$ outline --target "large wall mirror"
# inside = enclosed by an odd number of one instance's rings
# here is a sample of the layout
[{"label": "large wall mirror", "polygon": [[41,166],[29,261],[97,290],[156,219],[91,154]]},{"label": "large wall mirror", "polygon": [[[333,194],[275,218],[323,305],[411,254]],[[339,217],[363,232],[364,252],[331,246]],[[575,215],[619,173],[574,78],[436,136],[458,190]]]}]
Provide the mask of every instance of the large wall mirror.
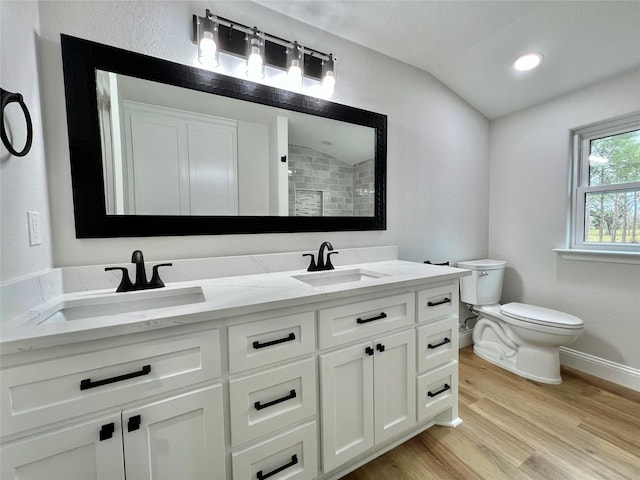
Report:
[{"label": "large wall mirror", "polygon": [[385,208],[386,180],[386,116],[308,96],[68,36],[61,35],[76,229],[77,238],[320,231],[379,230],[386,228]]}]

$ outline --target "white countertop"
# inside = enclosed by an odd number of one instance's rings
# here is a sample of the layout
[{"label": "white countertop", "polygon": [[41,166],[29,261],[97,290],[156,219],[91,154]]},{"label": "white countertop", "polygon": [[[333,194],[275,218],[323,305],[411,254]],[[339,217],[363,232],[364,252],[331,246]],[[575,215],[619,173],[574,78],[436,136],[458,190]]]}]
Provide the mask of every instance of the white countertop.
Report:
[{"label": "white countertop", "polygon": [[37,324],[42,312],[61,302],[106,295],[122,298],[127,295],[135,295],[140,292],[116,293],[111,289],[65,294],[2,324],[0,332],[0,352],[5,354],[98,339],[247,314],[370,293],[396,288],[409,287],[430,281],[435,282],[452,280],[470,274],[469,270],[394,260],[337,267],[335,271],[361,269],[382,273],[383,277],[323,286],[311,286],[291,276],[306,274],[305,270],[269,273],[210,279],[168,283],[162,291],[193,286],[201,286],[205,301],[183,305],[69,321]]}]

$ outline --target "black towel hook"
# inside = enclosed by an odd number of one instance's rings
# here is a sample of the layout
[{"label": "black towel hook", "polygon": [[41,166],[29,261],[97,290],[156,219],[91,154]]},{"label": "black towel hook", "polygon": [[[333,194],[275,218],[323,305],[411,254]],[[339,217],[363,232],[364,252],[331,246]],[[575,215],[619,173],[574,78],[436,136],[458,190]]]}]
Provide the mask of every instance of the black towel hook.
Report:
[{"label": "black towel hook", "polygon": [[[13,93],[0,88],[1,104],[0,117],[1,123],[0,136],[4,145],[12,155],[20,157],[25,156],[31,149],[33,134],[33,128],[30,114],[23,100],[23,96],[19,93]],[[5,128],[4,111],[6,106],[13,102],[17,102],[21,107],[24,114],[27,128],[27,136],[24,148],[18,152],[11,144],[7,136]]]}]

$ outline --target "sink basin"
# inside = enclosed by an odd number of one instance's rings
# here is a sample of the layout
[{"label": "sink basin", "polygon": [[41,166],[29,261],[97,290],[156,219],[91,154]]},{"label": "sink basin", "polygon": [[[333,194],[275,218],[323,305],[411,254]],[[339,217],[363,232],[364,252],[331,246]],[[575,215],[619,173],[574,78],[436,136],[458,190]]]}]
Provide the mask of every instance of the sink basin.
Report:
[{"label": "sink basin", "polygon": [[357,268],[356,269],[340,270],[336,270],[308,273],[297,275],[291,277],[312,286],[325,286],[345,283],[369,281],[375,279],[389,276],[388,274]]},{"label": "sink basin", "polygon": [[134,312],[142,312],[153,309],[186,305],[205,301],[205,296],[200,286],[175,289],[166,289],[166,288],[119,293],[113,293],[62,301],[43,311],[34,319],[34,323],[38,325],[80,320]]}]

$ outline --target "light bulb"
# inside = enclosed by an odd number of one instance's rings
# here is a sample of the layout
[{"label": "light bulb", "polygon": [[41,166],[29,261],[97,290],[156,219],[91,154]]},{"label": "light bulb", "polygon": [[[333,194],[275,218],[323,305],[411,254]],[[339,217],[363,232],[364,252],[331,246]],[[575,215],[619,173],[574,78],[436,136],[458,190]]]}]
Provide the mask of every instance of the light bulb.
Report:
[{"label": "light bulb", "polygon": [[257,31],[254,27],[254,32],[248,39],[248,49],[246,75],[252,79],[260,79],[264,78],[264,71],[262,51],[263,45],[258,35]]},{"label": "light bulb", "polygon": [[328,98],[332,96],[333,94],[336,81],[334,69],[335,65],[335,60],[332,54],[329,54],[329,57],[322,62],[322,87],[324,96]]},{"label": "light bulb", "polygon": [[219,61],[217,53],[217,46],[212,33],[208,32],[204,32],[203,36],[199,44],[199,59],[200,63],[207,65],[214,66],[219,66]]},{"label": "light bulb", "polygon": [[322,81],[325,88],[329,88],[332,90],[334,89],[336,81],[335,82],[335,77],[332,72],[326,72],[324,76]]},{"label": "light bulb", "polygon": [[302,87],[303,77],[303,66],[304,52],[303,47],[299,45],[297,41],[292,44],[287,46],[286,52],[288,69],[287,70],[287,83],[289,87],[296,88]]},{"label": "light bulb", "polygon": [[289,68],[288,73],[288,81],[289,85],[296,87],[300,87],[302,84],[303,75],[302,70],[300,66],[299,61],[294,60]]},{"label": "light bulb", "polygon": [[249,56],[247,63],[247,75],[252,78],[263,78],[264,74],[262,70],[263,62],[262,57],[259,52],[253,53]]}]

